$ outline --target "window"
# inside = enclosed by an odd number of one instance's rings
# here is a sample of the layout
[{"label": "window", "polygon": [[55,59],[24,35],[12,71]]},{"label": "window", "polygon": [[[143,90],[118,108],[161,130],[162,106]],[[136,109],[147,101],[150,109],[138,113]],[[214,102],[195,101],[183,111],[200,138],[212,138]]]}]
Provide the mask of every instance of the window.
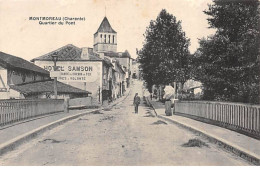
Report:
[{"label": "window", "polygon": [[109,39],[108,43],[110,43],[110,36],[109,34]]},{"label": "window", "polygon": [[106,43],[106,35],[104,35],[104,43]]},{"label": "window", "polygon": [[38,76],[34,73],[33,72],[32,80],[35,81],[36,81],[36,76]]},{"label": "window", "polygon": [[102,35],[101,33],[100,37],[101,43],[102,41]]},{"label": "window", "polygon": [[20,74],[22,75],[22,82],[25,83],[26,78],[26,74],[24,73]]},{"label": "window", "polygon": [[113,43],[115,43],[115,36],[113,34]]}]

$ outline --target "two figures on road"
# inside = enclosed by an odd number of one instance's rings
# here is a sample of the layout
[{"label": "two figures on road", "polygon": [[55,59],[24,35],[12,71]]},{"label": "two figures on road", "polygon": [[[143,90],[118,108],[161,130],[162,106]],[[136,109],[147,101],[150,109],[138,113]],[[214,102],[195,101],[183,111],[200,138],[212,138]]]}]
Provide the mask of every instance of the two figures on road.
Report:
[{"label": "two figures on road", "polygon": [[133,103],[135,107],[135,112],[137,115],[138,111],[138,107],[141,101],[140,96],[139,98],[138,93],[136,93],[134,97]]}]

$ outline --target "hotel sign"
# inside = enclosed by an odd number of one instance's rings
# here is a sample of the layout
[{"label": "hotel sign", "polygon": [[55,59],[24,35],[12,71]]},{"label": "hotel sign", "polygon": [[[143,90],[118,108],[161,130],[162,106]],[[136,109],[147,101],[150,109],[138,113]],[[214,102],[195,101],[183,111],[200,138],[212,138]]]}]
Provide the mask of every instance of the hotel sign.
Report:
[{"label": "hotel sign", "polygon": [[[82,62],[57,62],[57,66],[56,71],[58,71],[60,72],[58,77],[57,78],[58,81],[65,82],[92,82],[96,81],[98,74],[98,70],[97,66],[95,62],[88,62],[90,63]],[[50,72],[54,71],[54,69],[53,62],[42,62],[44,63],[39,62],[38,65],[39,66],[46,70]]]}]

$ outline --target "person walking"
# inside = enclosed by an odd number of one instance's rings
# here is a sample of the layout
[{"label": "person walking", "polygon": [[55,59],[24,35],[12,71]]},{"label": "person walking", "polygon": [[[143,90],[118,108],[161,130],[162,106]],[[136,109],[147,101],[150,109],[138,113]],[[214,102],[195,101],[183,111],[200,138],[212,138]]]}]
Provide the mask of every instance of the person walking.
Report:
[{"label": "person walking", "polygon": [[163,99],[165,99],[165,112],[166,116],[172,116],[172,112],[171,107],[172,103],[171,100],[174,96],[174,88],[173,88],[169,85],[170,86],[166,86],[164,90],[165,92],[164,97],[163,95]]},{"label": "person walking", "polygon": [[136,93],[134,98],[133,103],[135,107],[135,112],[137,115],[138,111],[138,107],[140,103],[141,100],[139,96],[138,97],[138,93]]},{"label": "person walking", "polygon": [[155,89],[154,91],[154,95],[153,95],[156,100],[157,98],[157,90]]}]

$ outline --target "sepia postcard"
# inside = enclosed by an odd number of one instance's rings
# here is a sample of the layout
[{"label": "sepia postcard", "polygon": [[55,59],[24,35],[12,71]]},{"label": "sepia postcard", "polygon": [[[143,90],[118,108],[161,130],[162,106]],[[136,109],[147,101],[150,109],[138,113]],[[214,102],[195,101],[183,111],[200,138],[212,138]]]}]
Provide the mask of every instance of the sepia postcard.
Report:
[{"label": "sepia postcard", "polygon": [[260,166],[260,73],[260,61],[259,2],[255,0],[7,0],[0,0],[0,166]]}]

